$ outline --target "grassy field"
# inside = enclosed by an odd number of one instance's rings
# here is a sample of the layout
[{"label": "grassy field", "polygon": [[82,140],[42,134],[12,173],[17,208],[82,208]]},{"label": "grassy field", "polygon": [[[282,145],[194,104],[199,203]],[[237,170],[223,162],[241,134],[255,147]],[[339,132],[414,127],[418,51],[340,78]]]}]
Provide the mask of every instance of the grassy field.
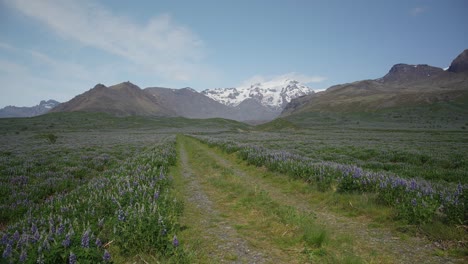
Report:
[{"label": "grassy field", "polygon": [[[355,120],[327,116],[313,121],[305,117],[282,119],[256,127],[224,119],[193,120],[181,118],[114,117],[106,114],[76,113],[57,113],[32,118],[0,119],[0,249],[2,256],[0,263],[72,262],[76,259],[81,263],[174,263],[265,262],[302,263],[313,262],[344,263],[394,263],[400,251],[406,262],[429,255],[429,263],[467,260],[466,241],[468,158],[468,132],[458,124],[444,127],[399,125],[373,126],[370,118]],[[200,141],[179,134],[192,135]]]}]

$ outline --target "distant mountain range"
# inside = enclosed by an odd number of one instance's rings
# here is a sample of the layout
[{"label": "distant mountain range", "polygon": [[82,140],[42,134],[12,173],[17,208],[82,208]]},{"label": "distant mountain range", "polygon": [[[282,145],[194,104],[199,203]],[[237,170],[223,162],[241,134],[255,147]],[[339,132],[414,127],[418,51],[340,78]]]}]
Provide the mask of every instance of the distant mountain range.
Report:
[{"label": "distant mountain range", "polygon": [[129,81],[108,87],[100,84],[64,103],[59,104],[54,100],[43,101],[36,107],[18,107],[10,106],[0,109],[0,117],[22,117],[38,115],[49,112],[71,112],[76,111],[109,113],[118,116],[138,115],[147,116],[180,116],[190,118],[210,118],[217,117],[242,121],[251,121],[256,123],[271,120],[281,115],[283,117],[312,112],[333,112],[340,113],[377,111],[383,109],[420,105],[429,105],[439,102],[468,102],[468,50],[464,50],[451,64],[447,70],[423,64],[415,65],[395,64],[384,77],[373,80],[366,80],[332,86],[325,91],[314,93],[311,89],[295,80],[287,79],[264,82],[233,88],[210,89],[198,92],[190,88],[176,89],[153,87],[142,89]]},{"label": "distant mountain range", "polygon": [[394,65],[384,77],[374,80],[366,80],[333,86],[324,91],[294,99],[284,108],[281,116],[284,117],[296,114],[311,112],[366,112],[384,109],[420,105],[428,105],[439,102],[468,101],[468,50],[465,50],[455,59],[447,70],[427,65],[416,65],[400,64]]},{"label": "distant mountain range", "polygon": [[19,117],[30,117],[44,114],[48,112],[53,108],[59,104],[60,103],[54,100],[50,100],[44,101],[43,99],[38,105],[30,107],[7,106],[1,109],[0,110],[0,118]]},{"label": "distant mountain range", "polygon": [[119,116],[135,115],[152,116],[180,116],[190,118],[210,118],[217,117],[242,121],[250,121],[255,122],[272,120],[280,114],[283,108],[291,99],[314,92],[307,87],[296,81],[288,79],[274,82],[258,83],[246,87],[206,90],[198,92],[190,88],[176,89],[153,87],[142,89],[130,82],[126,82],[108,87],[100,84],[67,102],[60,104],[50,112],[68,112],[77,111],[110,113]]}]

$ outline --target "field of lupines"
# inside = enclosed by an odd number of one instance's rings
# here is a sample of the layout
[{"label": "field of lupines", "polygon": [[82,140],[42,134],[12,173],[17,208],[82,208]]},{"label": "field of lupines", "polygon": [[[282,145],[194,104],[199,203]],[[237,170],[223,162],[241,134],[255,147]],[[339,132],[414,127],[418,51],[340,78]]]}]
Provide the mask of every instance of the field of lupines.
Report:
[{"label": "field of lupines", "polygon": [[272,150],[249,143],[239,143],[221,138],[202,136],[195,136],[201,141],[211,146],[217,146],[229,153],[237,152],[239,157],[251,164],[258,166],[264,166],[271,170],[287,174],[294,178],[299,178],[316,185],[321,190],[335,189],[339,192],[376,193],[379,201],[396,209],[398,213],[398,217],[412,224],[419,224],[430,222],[436,217],[450,224],[466,225],[468,220],[468,186],[460,183],[458,185],[436,184],[425,180],[412,178],[403,178],[390,173],[366,171],[357,166],[327,161],[320,161],[284,151]]},{"label": "field of lupines", "polygon": [[330,161],[342,164],[355,165],[369,171],[381,172],[389,172],[407,178],[421,178],[435,182],[448,182],[468,184],[468,133],[464,132],[451,131],[397,130],[372,129],[318,127],[314,129],[286,132],[225,133],[214,136],[240,143],[250,143],[274,150],[282,150],[318,161]]},{"label": "field of lupines", "polygon": [[171,180],[167,175],[167,167],[175,163],[175,137],[149,134],[136,137],[125,133],[90,133],[62,134],[54,145],[42,136],[25,135],[23,140],[17,135],[10,137],[18,142],[5,142],[1,153],[2,207],[2,223],[0,247],[2,254],[0,263],[97,263],[120,262],[124,259],[143,253],[165,259],[184,261],[185,256],[177,239],[177,217],[182,211],[182,206],[171,193]]}]

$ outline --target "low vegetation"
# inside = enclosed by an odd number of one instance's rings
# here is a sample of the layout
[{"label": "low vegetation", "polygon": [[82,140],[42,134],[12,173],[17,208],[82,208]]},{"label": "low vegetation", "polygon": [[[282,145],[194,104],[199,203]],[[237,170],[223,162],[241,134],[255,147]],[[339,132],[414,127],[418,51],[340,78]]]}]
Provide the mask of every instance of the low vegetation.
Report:
[{"label": "low vegetation", "polygon": [[[191,120],[182,118],[116,117],[104,114],[76,113],[55,113],[33,118],[0,120],[0,241],[1,263],[94,263],[159,262],[180,263],[209,262],[214,255],[219,261],[241,261],[252,257],[269,261],[274,258],[289,262],[371,262],[381,259],[391,262],[400,247],[385,249],[383,244],[365,245],[366,237],[359,233],[343,230],[336,224],[326,225],[326,216],[358,227],[350,219],[357,217],[368,224],[359,228],[389,229],[403,241],[409,236],[428,238],[437,245],[436,257],[466,257],[466,230],[468,215],[468,160],[466,132],[460,129],[432,128],[378,128],[352,122],[323,124],[314,129],[306,128],[296,119],[286,119],[254,128],[244,124],[223,119]],[[213,219],[208,219],[205,211],[191,199],[190,181],[184,178],[189,169],[200,185],[196,195],[204,194],[211,205]],[[217,225],[232,229],[227,237],[259,254],[221,251],[219,244],[226,244],[226,238],[214,236]],[[365,243],[361,249],[352,247],[353,242]],[[186,161],[181,160],[182,150],[186,151]],[[175,137],[176,132],[191,135]],[[349,236],[358,236],[355,241]]]}]

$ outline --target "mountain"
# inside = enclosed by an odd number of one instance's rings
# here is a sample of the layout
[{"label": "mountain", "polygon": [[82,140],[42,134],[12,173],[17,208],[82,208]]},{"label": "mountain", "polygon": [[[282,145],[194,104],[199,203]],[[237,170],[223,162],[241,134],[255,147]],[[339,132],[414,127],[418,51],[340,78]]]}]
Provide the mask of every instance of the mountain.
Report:
[{"label": "mountain", "polygon": [[465,49],[460,55],[459,54],[451,64],[448,70],[450,72],[457,73],[468,72],[468,49]]},{"label": "mountain", "polygon": [[297,81],[288,79],[282,79],[280,80],[274,80],[266,82],[252,84],[247,86],[243,86],[235,88],[225,88],[209,89],[202,91],[203,94],[219,102],[228,106],[236,107],[246,100],[251,99],[256,101],[273,112],[280,112],[292,99],[313,93],[313,90]]},{"label": "mountain", "polygon": [[241,121],[265,121],[272,120],[280,114],[280,111],[275,111],[262,105],[262,104],[255,100],[251,99],[244,100],[238,106],[229,106],[216,101],[202,93],[200,93],[190,88],[175,89],[156,87],[145,88],[144,91],[156,97],[160,98],[161,104],[168,109],[170,109],[178,116],[189,118],[212,118],[216,117]]},{"label": "mountain", "polygon": [[399,64],[395,64],[390,70],[383,78],[376,80],[385,83],[403,83],[424,80],[432,76],[436,76],[445,72],[443,69],[431,66],[424,64],[417,65]]},{"label": "mountain", "polygon": [[0,118],[15,117],[31,117],[41,115],[46,113],[59,104],[59,102],[52,100],[44,101],[44,100],[39,103],[41,104],[31,107],[24,107],[8,106],[4,108],[0,109]]},{"label": "mountain", "polygon": [[468,71],[464,70],[467,63],[467,52],[466,50],[452,62],[448,71],[427,65],[416,65],[400,64],[394,65],[384,77],[374,80],[366,80],[345,84],[332,86],[325,91],[295,99],[285,107],[281,115],[284,117],[295,114],[315,112],[369,112],[383,109],[423,105],[428,105],[440,102],[445,102],[464,101],[468,100]]},{"label": "mountain", "polygon": [[178,116],[189,118],[209,118],[220,117],[228,119],[238,119],[234,109],[218,102],[190,88],[175,89],[156,87],[150,87],[143,90],[153,96],[159,98],[161,103],[165,108],[170,109]]},{"label": "mountain", "polygon": [[51,112],[73,112],[77,111],[90,112],[101,112],[108,113],[119,116],[140,115],[143,116],[175,116],[176,114],[170,109],[166,108],[158,96],[151,95],[130,82],[126,82],[108,87],[102,84],[95,85],[95,87],[84,93],[75,97],[69,101],[56,106]]}]

